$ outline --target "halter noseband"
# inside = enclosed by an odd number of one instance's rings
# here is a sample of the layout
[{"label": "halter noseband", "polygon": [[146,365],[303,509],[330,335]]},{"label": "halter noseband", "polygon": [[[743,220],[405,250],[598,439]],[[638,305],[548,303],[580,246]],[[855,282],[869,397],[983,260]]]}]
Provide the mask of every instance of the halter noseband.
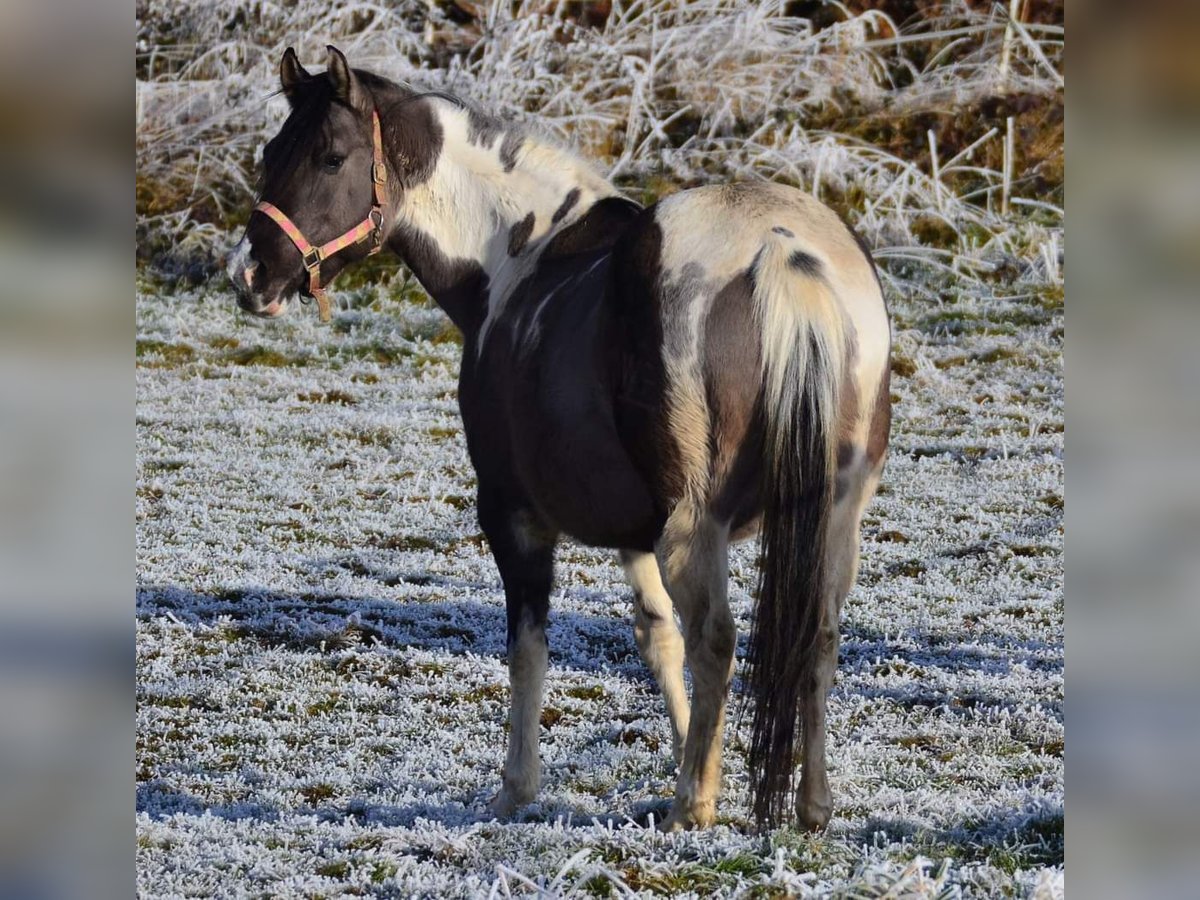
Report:
[{"label": "halter noseband", "polygon": [[320,321],[330,322],[330,303],[327,293],[320,285],[320,265],[323,260],[351,246],[366,240],[373,241],[367,255],[374,255],[382,249],[383,237],[383,210],[387,203],[387,171],[383,151],[380,120],[377,110],[372,110],[373,146],[372,180],[373,184],[373,204],[367,218],[339,236],[317,247],[312,246],[292,220],[274,205],[264,201],[257,204],[254,210],[263,212],[277,224],[301,253],[303,264],[309,275],[309,293],[317,301]]}]

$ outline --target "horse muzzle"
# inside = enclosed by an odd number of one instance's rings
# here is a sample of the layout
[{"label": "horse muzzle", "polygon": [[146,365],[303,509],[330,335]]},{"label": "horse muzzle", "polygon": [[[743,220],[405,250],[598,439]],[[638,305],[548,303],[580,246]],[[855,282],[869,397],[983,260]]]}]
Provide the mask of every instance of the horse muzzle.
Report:
[{"label": "horse muzzle", "polygon": [[230,253],[226,261],[226,273],[236,296],[238,306],[243,310],[254,315],[266,318],[273,318],[283,315],[287,306],[287,300],[279,295],[264,304],[262,295],[255,291],[255,278],[261,274],[261,264],[250,257],[248,241],[243,240]]}]

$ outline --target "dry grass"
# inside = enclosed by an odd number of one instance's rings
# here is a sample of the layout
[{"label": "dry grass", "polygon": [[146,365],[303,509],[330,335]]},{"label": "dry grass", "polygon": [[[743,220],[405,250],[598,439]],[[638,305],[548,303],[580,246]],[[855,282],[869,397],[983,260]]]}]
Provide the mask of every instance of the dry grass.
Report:
[{"label": "dry grass", "polygon": [[[168,273],[201,280],[250,208],[256,153],[287,113],[282,99],[272,99],[280,52],[294,44],[305,61],[322,60],[324,44],[335,41],[357,65],[387,76],[450,90],[494,112],[525,119],[601,161],[631,194],[648,200],[682,186],[738,178],[769,178],[799,185],[839,209],[872,245],[889,278],[902,289],[922,288],[936,272],[983,285],[1038,287],[1061,283],[1063,216],[1063,26],[1061,3],[1039,4],[1011,19],[1006,8],[951,2],[912,5],[916,12],[899,23],[881,10],[859,10],[833,3],[749,3],[744,0],[649,0],[612,4],[609,14],[579,21],[577,4],[530,0],[485,4],[324,4],[306,0],[283,6],[235,0],[201,5],[170,2],[139,4],[137,54],[137,196],[139,255]],[[444,9],[474,8],[475,20],[451,22]],[[893,3],[882,8],[907,14],[908,5]]]}]

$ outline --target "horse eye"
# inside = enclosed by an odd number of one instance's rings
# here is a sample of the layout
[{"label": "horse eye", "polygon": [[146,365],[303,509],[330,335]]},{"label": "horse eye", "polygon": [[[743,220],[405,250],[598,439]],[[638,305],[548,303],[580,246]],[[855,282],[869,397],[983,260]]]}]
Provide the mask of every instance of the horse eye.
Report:
[{"label": "horse eye", "polygon": [[337,154],[327,154],[322,161],[323,167],[328,171],[333,172],[338,170],[344,161],[344,157]]}]

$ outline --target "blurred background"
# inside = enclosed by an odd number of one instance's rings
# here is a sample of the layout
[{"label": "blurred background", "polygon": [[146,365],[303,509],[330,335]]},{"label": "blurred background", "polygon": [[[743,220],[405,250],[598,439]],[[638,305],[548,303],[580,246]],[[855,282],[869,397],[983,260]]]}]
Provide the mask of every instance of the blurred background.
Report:
[{"label": "blurred background", "polygon": [[1194,894],[1200,875],[1200,829],[1196,821],[1200,782],[1193,760],[1200,758],[1200,667],[1194,636],[1200,631],[1198,539],[1200,532],[1200,477],[1195,464],[1200,438],[1200,290],[1200,167],[1200,60],[1192,50],[1200,33],[1200,11],[1195,3],[1158,2],[1090,7],[1075,23],[1079,33],[1071,68],[1076,87],[1069,139],[1075,158],[1070,191],[1073,205],[1069,371],[1069,581],[1069,858],[1076,866],[1071,880],[1081,896],[1182,896]]},{"label": "blurred background", "polygon": [[[148,2],[134,7],[134,107],[130,108],[127,10],[73,0],[15,1],[0,8],[0,367],[0,714],[0,892],[17,896],[129,896],[132,882],[132,585],[134,569],[132,339],[136,290],[209,280],[250,207],[257,154],[286,111],[274,93],[277,59],[288,44],[316,68],[332,40],[360,67],[454,91],[497,113],[526,117],[597,159],[631,195],[647,201],[690,183],[765,175],[803,186],[840,210],[869,241],[892,289],[937,291],[931,272],[986,288],[1014,285],[1061,304],[1065,269],[1065,123],[1064,10],[1062,2],[699,3],[366,3]],[[1195,588],[1200,482],[1192,466],[1200,416],[1196,272],[1200,245],[1200,77],[1196,4],[1160,1],[1077,8],[1071,145],[1075,147],[1071,374],[1070,603],[1071,812],[1068,828],[1073,887],[1085,896],[1185,895],[1197,879],[1195,807],[1200,785],[1191,763],[1200,753]],[[129,195],[128,119],[134,119],[134,192]]]},{"label": "blurred background", "polygon": [[130,896],[132,892],[132,746],[133,394],[130,362],[132,329],[129,58],[127,13],[107,5],[68,0],[0,4],[0,723],[0,894],[13,897]]}]

